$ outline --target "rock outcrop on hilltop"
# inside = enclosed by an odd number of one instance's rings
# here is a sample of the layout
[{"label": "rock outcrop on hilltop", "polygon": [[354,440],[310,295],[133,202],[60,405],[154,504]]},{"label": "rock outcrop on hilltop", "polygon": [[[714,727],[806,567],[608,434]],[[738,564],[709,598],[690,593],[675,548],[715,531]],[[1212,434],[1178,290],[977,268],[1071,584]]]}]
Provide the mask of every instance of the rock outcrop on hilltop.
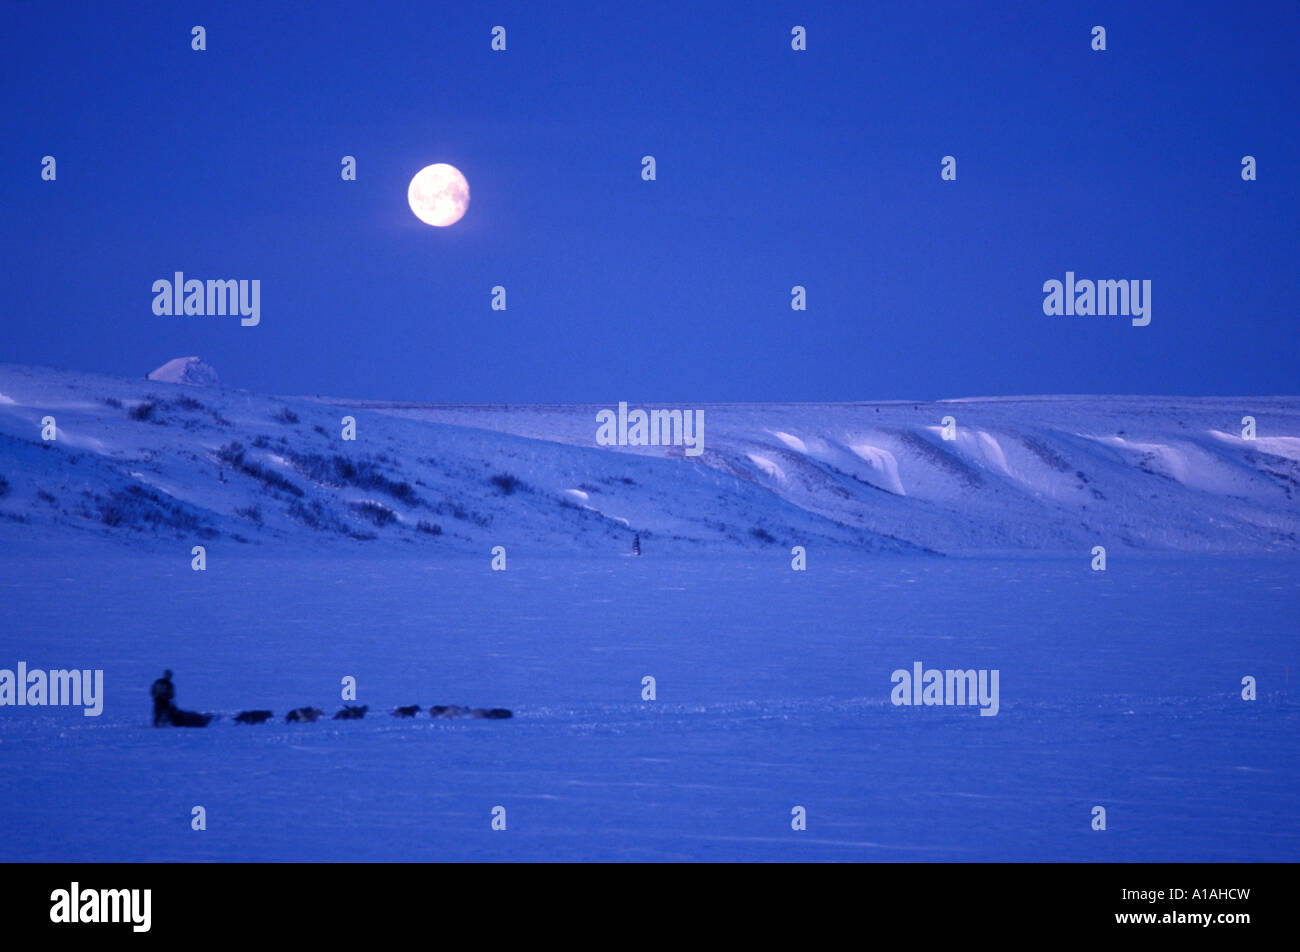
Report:
[{"label": "rock outcrop on hilltop", "polygon": [[147,379],[151,381],[200,386],[217,386],[218,378],[215,369],[201,361],[198,356],[176,358],[167,362],[147,375]]}]

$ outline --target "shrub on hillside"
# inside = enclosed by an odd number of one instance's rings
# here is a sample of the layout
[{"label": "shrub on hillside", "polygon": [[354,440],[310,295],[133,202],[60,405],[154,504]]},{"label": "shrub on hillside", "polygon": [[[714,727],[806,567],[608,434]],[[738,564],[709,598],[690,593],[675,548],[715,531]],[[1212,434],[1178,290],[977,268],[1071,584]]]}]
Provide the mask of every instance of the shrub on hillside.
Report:
[{"label": "shrub on hillside", "polygon": [[512,474],[508,473],[501,473],[492,476],[490,482],[504,495],[510,495],[517,491],[530,491],[528,486]]}]

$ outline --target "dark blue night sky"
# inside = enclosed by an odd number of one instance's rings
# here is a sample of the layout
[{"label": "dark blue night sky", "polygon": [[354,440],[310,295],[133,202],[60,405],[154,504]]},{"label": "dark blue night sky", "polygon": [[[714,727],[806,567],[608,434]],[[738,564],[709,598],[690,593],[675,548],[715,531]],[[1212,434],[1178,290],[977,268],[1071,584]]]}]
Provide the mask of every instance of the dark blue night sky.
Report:
[{"label": "dark blue night sky", "polygon": [[[230,387],[439,402],[828,401],[1044,393],[1291,394],[1297,393],[1300,3],[876,4],[243,3],[59,4],[5,3],[0,123],[0,236],[4,257],[0,360],[139,376],[174,356],[201,355]],[[261,326],[243,329],[233,318],[154,316],[151,283],[178,270],[190,277],[261,279]],[[1152,281],[1152,321],[1043,315],[1043,283],[1066,274]],[[410,176],[435,161],[460,167],[473,190],[467,217],[446,230],[420,224],[405,204]],[[358,181],[340,180],[341,156],[357,156]],[[940,158],[957,157],[958,181],[940,181]],[[791,311],[790,288],[807,286],[808,311]],[[1241,156],[1256,156],[1259,181],[1241,180]],[[489,49],[491,27],[507,27],[507,52]],[[808,51],[791,51],[790,28],[807,27]],[[492,286],[507,288],[508,311],[490,310]],[[57,158],[57,181],[41,181],[41,156]],[[656,156],[658,181],[640,180],[644,154]],[[1107,27],[1107,51],[1089,48],[1094,24]],[[207,28],[207,51],[190,50],[193,25]]]}]

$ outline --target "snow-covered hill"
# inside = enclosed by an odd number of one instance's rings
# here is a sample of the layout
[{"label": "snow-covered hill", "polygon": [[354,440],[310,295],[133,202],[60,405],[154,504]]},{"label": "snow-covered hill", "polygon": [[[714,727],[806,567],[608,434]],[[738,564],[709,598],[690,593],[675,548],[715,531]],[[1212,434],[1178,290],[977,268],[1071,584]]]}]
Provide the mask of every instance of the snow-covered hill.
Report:
[{"label": "snow-covered hill", "polygon": [[[626,553],[639,532],[646,554],[808,548],[894,553],[1085,552],[1096,544],[1112,549],[1256,553],[1300,551],[1300,398],[1037,397],[916,403],[703,405],[704,453],[692,458],[679,447],[602,447],[595,442],[597,406],[453,406],[277,396],[0,364],[0,537],[9,545],[62,532],[103,535],[146,546],[159,539],[225,539],[252,545],[336,546],[482,554],[496,544],[538,555]],[[1243,416],[1256,419],[1257,439],[1241,438]],[[346,416],[356,419],[356,441],[341,438]],[[45,417],[54,417],[57,440],[41,439]],[[954,417],[956,439],[943,440],[942,420]]]}]

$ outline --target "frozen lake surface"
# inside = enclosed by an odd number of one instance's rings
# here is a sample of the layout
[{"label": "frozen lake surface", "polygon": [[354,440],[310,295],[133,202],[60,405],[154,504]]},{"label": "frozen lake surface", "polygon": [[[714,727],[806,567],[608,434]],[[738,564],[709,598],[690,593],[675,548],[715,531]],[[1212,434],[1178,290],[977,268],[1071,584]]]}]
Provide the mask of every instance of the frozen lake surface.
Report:
[{"label": "frozen lake surface", "polygon": [[[1286,673],[1297,657],[1297,560],[1293,558],[1113,557],[1106,573],[1092,573],[1087,559],[810,555],[808,572],[794,573],[782,551],[724,559],[511,558],[506,573],[489,571],[489,558],[286,557],[272,552],[210,559],[206,573],[191,572],[187,558],[70,548],[75,554],[0,554],[0,667],[105,669],[105,712],[85,718],[78,708],[5,708],[0,724],[0,860],[1300,860],[1300,705]],[[892,706],[890,672],[919,661],[927,667],[1000,670],[1000,710]],[[180,706],[227,715],[204,730],[150,729],[148,687],[166,666],[174,669]],[[389,709],[415,703],[511,707],[511,721],[395,720]],[[371,714],[359,722],[283,723],[290,707],[341,708],[339,680],[350,674]],[[275,710],[274,723],[237,727],[228,716],[248,707]],[[1092,806],[1107,808],[1108,830],[1090,830]],[[1259,700],[1241,700],[1241,679],[1258,679]],[[206,807],[207,830],[190,830],[192,806]],[[657,701],[641,701],[641,678],[657,679]],[[807,831],[791,830],[793,806],[807,808]],[[507,808],[507,830],[489,828],[496,805]]]}]

